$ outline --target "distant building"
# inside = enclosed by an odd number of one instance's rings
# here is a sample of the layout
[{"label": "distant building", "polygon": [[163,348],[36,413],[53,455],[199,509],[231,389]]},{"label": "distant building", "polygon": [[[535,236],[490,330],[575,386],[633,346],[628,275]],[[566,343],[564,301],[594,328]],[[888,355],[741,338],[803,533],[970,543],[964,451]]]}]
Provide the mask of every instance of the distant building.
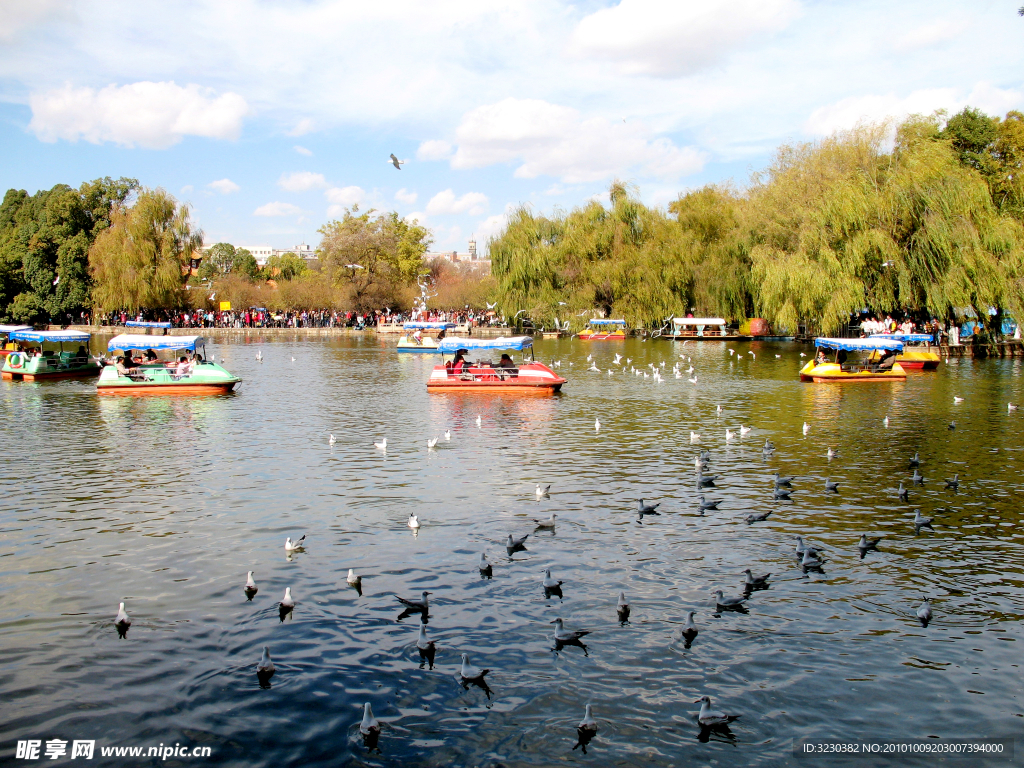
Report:
[{"label": "distant building", "polygon": [[456,251],[434,252],[428,252],[423,256],[427,260],[444,259],[456,263],[465,263],[476,262],[489,264],[491,260],[479,258],[477,251],[477,244],[474,238],[468,241],[468,253],[460,253]]},{"label": "distant building", "polygon": [[[233,246],[237,249],[244,249],[249,251],[253,256],[260,267],[264,267],[272,256],[280,256],[287,253],[293,254],[302,258],[308,262],[317,260],[315,249],[305,243],[301,243],[290,249],[275,249],[268,245],[241,245]],[[204,244],[202,251],[206,252],[213,246]]]}]

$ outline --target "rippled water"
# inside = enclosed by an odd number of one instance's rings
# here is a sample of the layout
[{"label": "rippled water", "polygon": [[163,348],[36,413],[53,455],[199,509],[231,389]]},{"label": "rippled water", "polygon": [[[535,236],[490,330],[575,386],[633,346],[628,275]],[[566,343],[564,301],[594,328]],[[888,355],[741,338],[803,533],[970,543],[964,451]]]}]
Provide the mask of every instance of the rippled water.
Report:
[{"label": "rippled water", "polygon": [[[99,746],[176,744],[211,746],[213,765],[337,765],[811,765],[792,756],[794,738],[1014,737],[1022,728],[1021,625],[1024,571],[1020,514],[1023,413],[1007,413],[1006,402],[1024,400],[1019,361],[955,360],[899,384],[831,386],[799,383],[798,345],[736,344],[736,362],[721,343],[539,341],[538,359],[560,358],[568,383],[558,398],[427,394],[424,385],[434,358],[398,354],[374,338],[268,340],[240,335],[209,350],[245,380],[238,394],[211,398],[98,398],[91,382],[1,383],[0,412],[5,426],[0,479],[0,748],[7,763],[18,739],[95,739]],[[700,383],[585,371],[590,351],[603,371],[617,350],[639,365],[691,355]],[[433,592],[428,630],[439,646],[433,670],[422,667],[416,650],[417,616],[402,619],[394,595],[413,596]],[[691,429],[711,452],[721,510],[697,518]],[[752,594],[747,614],[715,612],[713,589],[738,594],[746,567],[773,574],[770,589]],[[705,693],[719,709],[742,716],[726,734],[699,741],[694,700]],[[825,550],[825,574],[803,574],[792,555],[797,533]],[[552,651],[552,619],[592,631],[581,648]],[[585,702],[593,702],[600,729],[585,755],[572,749]],[[357,731],[365,700],[384,725],[377,752],[367,752]],[[511,562],[503,542],[556,511],[557,531],[535,533]],[[490,672],[491,695],[457,681],[459,654]],[[901,504],[894,492],[916,450],[927,482]],[[791,503],[771,500],[773,472],[799,475]],[[278,668],[270,689],[260,689],[254,667],[267,644]],[[679,635],[687,610],[696,610],[700,635],[688,650]],[[540,583],[546,566],[563,582],[563,598],[546,598]],[[636,523],[635,499],[660,500],[662,515]],[[932,595],[935,620],[923,629],[913,614],[923,595]],[[121,640],[112,622],[122,599],[134,623]],[[886,538],[861,561],[855,544],[861,532]],[[633,604],[629,624],[619,625],[614,605],[621,589]],[[298,606],[281,622],[276,604],[290,586]],[[306,533],[307,549],[287,559],[282,542]],[[937,521],[916,535],[910,520],[915,506]],[[247,570],[254,570],[260,593],[248,603],[242,590]],[[482,580],[476,566],[481,551],[495,564],[493,580]],[[344,583],[349,567],[364,575],[362,597]],[[724,429],[753,426],[751,434],[726,446]],[[429,452],[425,441],[448,428],[453,438]],[[769,521],[747,526],[745,515],[772,509]],[[411,511],[424,521],[417,537],[405,525]],[[841,481],[839,496],[823,493],[825,477]],[[537,482],[553,485],[550,499],[535,499]],[[779,447],[767,461],[759,449],[767,437]],[[955,472],[961,476],[958,494],[942,487]],[[386,455],[371,445],[386,435]]]}]

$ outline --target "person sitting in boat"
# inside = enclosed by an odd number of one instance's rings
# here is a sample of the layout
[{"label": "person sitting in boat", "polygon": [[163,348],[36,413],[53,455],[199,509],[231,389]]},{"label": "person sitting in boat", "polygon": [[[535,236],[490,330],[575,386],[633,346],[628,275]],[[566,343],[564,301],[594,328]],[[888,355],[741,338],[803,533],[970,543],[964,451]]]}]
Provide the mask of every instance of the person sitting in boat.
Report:
[{"label": "person sitting in boat", "polygon": [[897,351],[889,349],[891,350],[883,350],[875,370],[882,372],[892,370],[894,364],[896,360]]},{"label": "person sitting in boat", "polygon": [[118,375],[122,375],[133,379],[137,377],[139,373],[139,369],[135,367],[128,367],[127,363],[132,361],[125,356],[118,356],[116,362],[116,368]]},{"label": "person sitting in boat", "polygon": [[515,377],[518,372],[515,364],[509,354],[506,353],[501,355],[500,362],[494,367],[509,372],[510,377]]},{"label": "person sitting in boat", "polygon": [[73,359],[75,363],[80,363],[88,360],[88,354],[85,349],[84,345],[80,345]]},{"label": "person sitting in boat", "polygon": [[437,340],[439,341],[445,338],[446,334],[446,329],[442,328],[438,334],[437,336]]},{"label": "person sitting in boat", "polygon": [[815,361],[815,365],[820,365],[824,364],[828,362],[826,354],[824,348],[819,348]]},{"label": "person sitting in boat", "polygon": [[182,355],[179,359],[174,374],[174,379],[180,379],[191,374],[192,370],[192,366],[186,356]]},{"label": "person sitting in boat", "polygon": [[463,355],[468,354],[468,350],[464,349],[458,349],[455,358],[452,368],[452,372],[457,375],[463,373],[467,373],[471,363],[465,360]]},{"label": "person sitting in boat", "polygon": [[159,362],[157,355],[153,349],[147,349],[144,358],[145,364],[155,364]]}]

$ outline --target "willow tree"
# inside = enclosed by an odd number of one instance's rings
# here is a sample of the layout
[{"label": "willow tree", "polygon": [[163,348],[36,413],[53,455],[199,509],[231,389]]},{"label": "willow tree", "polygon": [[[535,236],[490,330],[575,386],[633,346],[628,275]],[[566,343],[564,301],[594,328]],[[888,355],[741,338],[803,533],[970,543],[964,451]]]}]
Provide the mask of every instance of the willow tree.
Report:
[{"label": "willow tree", "polygon": [[407,222],[394,212],[378,214],[372,209],[360,214],[357,205],[345,210],[342,219],[329,222],[319,229],[322,238],[317,253],[326,278],[349,292],[351,305],[358,310],[373,310],[405,303],[409,296],[409,289],[423,269],[423,258],[431,241],[430,232],[419,224]]},{"label": "willow tree", "polygon": [[1020,292],[1013,290],[1015,276],[1021,274],[1021,224],[994,209],[988,187],[978,171],[960,162],[952,143],[942,137],[936,117],[911,119],[899,127],[895,147],[888,152],[888,125],[863,126],[816,143],[781,148],[769,169],[755,177],[749,200],[753,224],[752,273],[759,312],[773,323],[793,328],[801,319],[826,332],[835,329],[864,306],[880,312],[907,310],[945,318],[971,311],[987,319],[989,307],[1006,307],[1019,312]]},{"label": "willow tree", "polygon": [[186,305],[185,287],[193,254],[202,247],[203,232],[192,225],[189,205],[179,203],[162,188],[142,191],[132,206],[115,208],[110,226],[98,237],[89,252],[89,266],[94,283],[93,298],[96,305],[106,310],[121,309],[128,310],[174,308]]}]

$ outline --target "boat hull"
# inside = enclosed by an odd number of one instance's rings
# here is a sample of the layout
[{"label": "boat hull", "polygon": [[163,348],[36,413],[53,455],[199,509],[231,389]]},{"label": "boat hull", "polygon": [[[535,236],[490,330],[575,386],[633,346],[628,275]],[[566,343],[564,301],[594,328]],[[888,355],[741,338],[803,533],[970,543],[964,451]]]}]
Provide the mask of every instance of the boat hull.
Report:
[{"label": "boat hull", "polygon": [[[90,377],[98,375],[102,367],[94,361],[81,365],[73,365],[68,360],[55,357],[27,357],[24,353],[12,351],[3,358],[3,363],[0,374],[4,380],[13,381],[26,381],[49,380]],[[16,364],[12,366],[12,357]]]},{"label": "boat hull", "polygon": [[98,385],[97,394],[110,395],[160,395],[165,396],[207,394],[224,394],[232,392],[238,380],[224,383],[188,384],[172,383],[168,384],[150,383],[134,383],[130,385]]},{"label": "boat hull", "polygon": [[83,378],[95,376],[100,372],[99,366],[83,369],[60,371],[34,372],[2,371],[2,380],[17,381],[27,381],[50,380],[77,378]]},{"label": "boat hull", "polygon": [[713,335],[707,334],[703,335],[693,334],[663,334],[657,338],[676,341],[749,341],[753,339],[753,336],[731,334],[729,335]]},{"label": "boat hull", "polygon": [[827,383],[867,382],[890,381],[906,381],[906,374],[900,363],[894,363],[892,369],[887,371],[873,371],[870,366],[848,366],[848,370],[843,370],[839,364],[833,363],[816,364],[812,361],[807,363],[800,372],[800,380],[806,382]]}]

